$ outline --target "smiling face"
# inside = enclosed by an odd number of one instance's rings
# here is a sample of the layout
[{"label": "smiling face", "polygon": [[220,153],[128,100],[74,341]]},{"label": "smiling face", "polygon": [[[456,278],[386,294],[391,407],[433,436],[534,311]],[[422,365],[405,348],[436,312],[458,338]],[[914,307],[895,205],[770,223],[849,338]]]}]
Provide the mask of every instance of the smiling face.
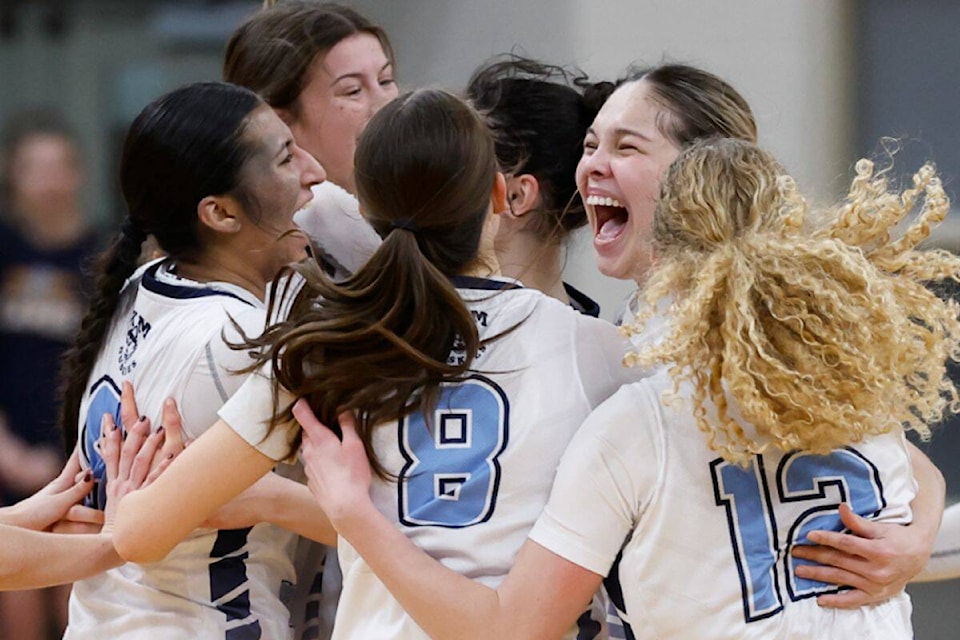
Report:
[{"label": "smiling face", "polygon": [[330,180],[354,194],[356,189],[353,172],[353,159],[357,138],[371,116],[385,104],[399,94],[393,75],[393,67],[379,40],[372,34],[360,32],[343,39],[328,51],[316,57],[308,73],[305,86],[298,99],[296,109],[284,112],[285,118],[299,145],[312,154],[323,166]]},{"label": "smiling face", "polygon": [[272,276],[283,264],[300,257],[304,244],[303,237],[286,237],[278,245],[277,239],[287,232],[298,229],[293,221],[293,214],[307,204],[312,197],[311,187],[325,179],[325,171],[312,156],[294,142],[292,133],[271,108],[263,105],[249,116],[243,135],[247,144],[252,146],[253,152],[241,171],[241,182],[252,203],[252,210],[244,213],[252,224],[243,226],[248,230],[250,244],[271,249],[262,253],[273,255],[265,261],[264,270]]},{"label": "smiling face", "polygon": [[643,80],[629,83],[615,91],[601,109],[586,135],[583,155],[577,169],[577,185],[585,203],[599,269],[603,274],[613,278],[642,280],[651,262],[650,244],[653,216],[663,176],[680,151],[676,143],[662,133],[660,124],[672,115],[651,97],[649,86]]}]

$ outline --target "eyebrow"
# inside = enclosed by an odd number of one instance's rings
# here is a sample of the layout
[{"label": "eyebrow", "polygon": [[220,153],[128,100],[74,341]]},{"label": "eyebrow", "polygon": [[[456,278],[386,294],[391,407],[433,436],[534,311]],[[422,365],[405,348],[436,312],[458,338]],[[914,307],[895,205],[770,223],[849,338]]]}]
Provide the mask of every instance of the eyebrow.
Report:
[{"label": "eyebrow", "polygon": [[[626,135],[637,137],[647,141],[652,141],[652,139],[647,135],[638,130],[625,127],[618,127],[613,130],[614,135],[618,137],[628,136]],[[591,125],[586,131],[586,135],[592,135],[597,138],[597,133]]]},{"label": "eyebrow", "polygon": [[[359,78],[363,76],[362,72],[350,72],[342,75],[336,78],[331,82],[331,87],[344,79],[353,78]],[[378,75],[393,64],[389,59],[378,71]]]},{"label": "eyebrow", "polygon": [[273,157],[275,158],[289,151],[289,149],[293,142],[293,138],[288,138],[283,141],[278,150],[274,153]]}]

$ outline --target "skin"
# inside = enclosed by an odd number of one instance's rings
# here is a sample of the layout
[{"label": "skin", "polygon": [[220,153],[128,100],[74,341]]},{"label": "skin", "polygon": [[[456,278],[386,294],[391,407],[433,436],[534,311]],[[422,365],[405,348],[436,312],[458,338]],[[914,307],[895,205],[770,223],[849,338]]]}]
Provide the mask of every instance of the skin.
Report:
[{"label": "skin", "polygon": [[11,158],[8,178],[11,186],[11,209],[19,226],[38,247],[55,248],[70,244],[86,231],[86,223],[80,207],[80,192],[84,177],[76,148],[70,140],[54,134],[37,134],[27,138],[17,147]]},{"label": "skin", "polygon": [[[300,401],[293,412],[304,429],[303,454],[311,489],[340,535],[346,538],[416,621],[433,638],[507,637],[560,637],[571,625],[603,578],[528,540],[507,579],[494,591],[444,568],[397,531],[369,501],[369,469],[364,450],[352,430],[352,414],[341,414],[342,443],[317,421],[307,405]],[[648,97],[649,88],[643,81],[620,88],[602,109],[586,138],[584,155],[577,172],[577,184],[586,202],[590,196],[616,199],[626,210],[618,212],[602,205],[587,205],[599,266],[606,275],[643,281],[652,259],[648,239],[661,178],[680,149],[655,126],[665,111]],[[920,570],[915,559],[926,556],[942,510],[943,480],[929,461],[910,451],[923,490],[914,507],[937,514],[935,518],[906,527],[874,524],[843,508],[842,521],[856,536],[817,531],[810,538],[823,546],[796,550],[797,555],[836,565],[804,568],[807,577],[854,586],[852,591],[819,598],[822,605],[853,607],[882,600],[901,590],[907,578]],[[541,588],[545,581],[552,585],[549,595]]]},{"label": "skin", "polygon": [[[108,508],[94,519],[81,515],[90,510],[79,505],[92,488],[92,475],[81,471],[76,450],[58,476],[38,493],[13,506],[0,509],[0,530],[4,543],[0,548],[0,590],[34,589],[73,582],[123,564],[112,545],[111,528],[117,505],[122,497],[154,481],[183,448],[182,435],[176,423],[167,421],[170,407],[165,405],[163,416],[168,428],[151,434],[149,420],[140,420],[135,412],[122,414],[125,423],[130,425],[125,439],[108,414],[104,416],[102,435],[97,444],[105,463],[108,482]],[[88,520],[86,533],[52,533],[48,531],[79,531],[69,527],[57,529],[59,523],[76,523],[82,520]],[[132,398],[132,390],[127,383],[123,392]]]},{"label": "skin", "polygon": [[193,259],[178,261],[177,270],[187,278],[202,282],[217,280],[233,283],[264,298],[266,284],[284,264],[304,258],[305,239],[293,221],[293,213],[304,206],[312,198],[311,187],[325,180],[325,172],[316,160],[294,141],[293,134],[272,109],[263,105],[251,113],[244,133],[245,139],[254,141],[254,152],[241,171],[241,181],[248,186],[248,193],[255,194],[253,210],[248,212],[240,201],[232,195],[206,196],[198,205],[203,251]]},{"label": "skin", "polygon": [[[262,479],[277,463],[250,445],[223,420],[219,420],[189,447],[171,466],[171,472],[163,475],[149,487],[125,498],[118,508],[113,541],[119,555],[128,562],[149,563],[161,560],[192,531],[212,518],[228,502]],[[500,218],[496,213],[506,210],[506,189],[503,175],[497,173],[478,249],[478,259],[462,275],[485,277],[501,274],[494,244]],[[287,519],[307,518],[309,522],[287,527],[320,542],[335,544],[336,533],[324,514],[315,508],[315,501],[311,501],[311,513],[286,515]],[[182,495],[191,495],[190,501],[183,501]],[[303,498],[302,492],[294,500]]]},{"label": "skin", "polygon": [[[577,185],[585,203],[599,270],[609,277],[641,281],[651,262],[650,232],[662,177],[681,150],[676,143],[664,135],[656,123],[666,115],[664,108],[650,98],[647,82],[639,81],[627,85],[613,93],[598,114],[584,140],[584,152],[576,172]],[[618,201],[624,209],[590,204],[592,197],[611,198]]]},{"label": "skin", "polygon": [[318,160],[326,171],[329,180],[355,194],[356,188],[353,173],[353,160],[357,138],[367,122],[378,109],[398,95],[398,89],[393,77],[393,66],[376,36],[366,33],[357,33],[342,40],[323,55],[317,55],[308,72],[305,86],[294,109],[278,109],[279,114],[289,126],[298,143]]}]

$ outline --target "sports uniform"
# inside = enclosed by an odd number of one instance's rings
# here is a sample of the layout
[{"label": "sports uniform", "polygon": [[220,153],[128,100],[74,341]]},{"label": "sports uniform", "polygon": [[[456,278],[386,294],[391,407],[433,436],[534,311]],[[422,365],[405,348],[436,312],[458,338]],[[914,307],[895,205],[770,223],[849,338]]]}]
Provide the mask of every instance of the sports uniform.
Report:
[{"label": "sports uniform", "polygon": [[[754,458],[748,468],[727,463],[709,449],[686,401],[674,404],[662,394],[673,390],[673,381],[664,369],[654,376],[626,386],[594,412],[574,438],[560,466],[550,501],[529,537],[551,551],[599,575],[612,574],[607,587],[620,606],[631,638],[818,638],[910,638],[910,601],[904,592],[882,604],[856,610],[821,609],[813,596],[835,590],[835,586],[795,578],[789,548],[810,529],[842,529],[835,507],[846,499],[857,513],[887,522],[907,523],[916,488],[901,432],[883,435],[824,456],[770,452]],[[686,384],[680,387],[679,399],[690,399],[691,388]]]},{"label": "sports uniform", "polygon": [[294,217],[294,222],[310,236],[321,253],[323,260],[333,269],[332,278],[339,281],[356,272],[380,245],[381,239],[361,215],[357,198],[334,183],[326,181],[312,187],[313,198],[304,209],[297,212]]},{"label": "sports uniform", "polygon": [[[228,283],[198,283],[177,277],[169,261],[158,261],[145,266],[128,282],[89,381],[88,393],[80,407],[81,464],[93,470],[97,483],[90,500],[93,506],[103,507],[103,462],[94,446],[100,435],[100,417],[108,411],[118,417],[121,381],[130,380],[137,391],[139,409],[159,428],[163,399],[172,395],[180,406],[189,439],[202,435],[188,428],[215,423],[217,409],[238,388],[245,377],[235,371],[251,362],[246,352],[231,350],[227,343],[240,339],[230,320],[236,321],[247,335],[256,335],[264,328],[265,312],[262,302],[250,292]],[[199,529],[176,546],[162,562],[145,566],[130,563],[74,584],[66,639],[90,638],[176,640],[189,637],[232,640],[290,638],[289,614],[280,596],[294,580],[292,561],[294,535],[270,524],[259,524],[251,528],[236,530]]]},{"label": "sports uniform", "polygon": [[[420,413],[376,429],[373,448],[389,474],[396,474],[399,482],[374,481],[370,492],[378,508],[420,547],[454,571],[493,587],[503,580],[546,500],[558,460],[589,411],[621,385],[641,373],[619,365],[627,343],[609,323],[582,315],[553,298],[502,279],[455,278],[456,287],[476,319],[481,340],[501,336],[483,347],[473,363],[475,374],[460,384],[445,386],[429,427]],[[344,581],[333,638],[422,638],[426,637],[349,545],[341,539],[339,552]],[[279,460],[287,453],[290,434],[279,429],[265,438],[264,420],[271,412],[270,384],[261,376],[252,376],[219,413],[222,419],[265,454]],[[464,357],[455,350],[450,359]]]}]

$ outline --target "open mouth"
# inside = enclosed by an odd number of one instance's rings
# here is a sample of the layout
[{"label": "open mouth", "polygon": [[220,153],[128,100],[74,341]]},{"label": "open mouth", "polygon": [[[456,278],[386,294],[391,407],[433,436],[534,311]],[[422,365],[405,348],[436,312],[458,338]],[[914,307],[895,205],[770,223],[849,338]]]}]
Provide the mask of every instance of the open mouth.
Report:
[{"label": "open mouth", "polygon": [[586,204],[591,205],[595,213],[596,220],[595,243],[601,243],[613,242],[623,233],[629,218],[628,210],[615,198],[592,195],[587,197]]}]

